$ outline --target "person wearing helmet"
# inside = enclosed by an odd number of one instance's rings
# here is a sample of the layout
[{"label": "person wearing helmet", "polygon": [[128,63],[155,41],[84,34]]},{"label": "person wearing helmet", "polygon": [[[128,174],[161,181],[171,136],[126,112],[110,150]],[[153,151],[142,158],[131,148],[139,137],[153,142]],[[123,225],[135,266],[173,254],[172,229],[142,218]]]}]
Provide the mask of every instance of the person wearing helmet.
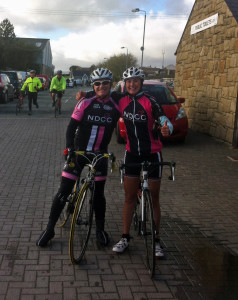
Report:
[{"label": "person wearing helmet", "polygon": [[[163,136],[167,136],[172,133],[173,127],[171,123],[165,115],[161,106],[157,103],[155,98],[142,91],[144,76],[143,70],[136,67],[129,67],[123,74],[123,78],[126,88],[126,93],[111,92],[111,96],[119,106],[126,128],[127,134],[127,142],[124,160],[126,166],[125,171],[124,180],[125,200],[123,208],[123,233],[119,242],[113,247],[113,251],[119,253],[123,252],[128,248],[130,240],[130,229],[135,205],[137,198],[137,194],[139,182],[140,168],[136,167],[128,167],[127,164],[143,162],[143,161],[158,162],[162,162],[162,144],[159,138],[157,124],[160,124],[159,130]],[[161,258],[165,256],[159,240],[159,230],[161,214],[160,209],[159,197],[162,169],[158,166],[149,172],[149,181],[153,205],[155,222],[157,234],[156,235],[156,246],[155,253],[156,257]],[[84,92],[77,95],[76,100],[80,96],[85,96]],[[91,97],[91,93],[87,93],[85,97]]]},{"label": "person wearing helmet", "polygon": [[66,80],[62,75],[62,71],[60,70],[58,70],[56,74],[52,79],[50,87],[50,93],[52,100],[52,107],[56,106],[55,105],[55,99],[56,93],[58,96],[58,102],[59,110],[59,114],[61,114],[61,110],[62,102],[61,100],[66,89]]},{"label": "person wearing helmet", "polygon": [[[110,91],[112,84],[112,74],[108,69],[100,68],[92,72],[91,76],[91,80],[94,90],[95,95],[88,99],[82,99],[77,104],[72,115],[66,131],[66,149],[63,154],[73,153],[77,150],[94,152],[99,151],[102,153],[108,152],[108,146],[114,129],[120,116],[119,108],[115,103],[110,96]],[[43,231],[36,243],[39,246],[44,247],[55,235],[54,227],[65,205],[67,198],[70,194],[86,163],[85,159],[81,156],[74,156],[75,167],[66,163],[63,168],[60,187],[53,200],[47,228]],[[97,165],[95,181],[94,202],[94,206],[96,225],[96,237],[98,242],[103,245],[107,245],[109,241],[109,237],[107,233],[104,229],[105,220],[106,202],[104,194],[105,181],[106,183],[108,159],[102,158]]]},{"label": "person wearing helmet", "polygon": [[42,85],[40,79],[36,77],[36,72],[35,70],[31,70],[30,73],[30,77],[26,79],[21,89],[21,95],[22,97],[22,93],[27,87],[28,91],[28,109],[29,107],[28,115],[31,115],[32,113],[32,102],[33,100],[33,104],[37,107],[35,108],[39,108],[39,106],[37,100],[38,92],[42,87]]}]

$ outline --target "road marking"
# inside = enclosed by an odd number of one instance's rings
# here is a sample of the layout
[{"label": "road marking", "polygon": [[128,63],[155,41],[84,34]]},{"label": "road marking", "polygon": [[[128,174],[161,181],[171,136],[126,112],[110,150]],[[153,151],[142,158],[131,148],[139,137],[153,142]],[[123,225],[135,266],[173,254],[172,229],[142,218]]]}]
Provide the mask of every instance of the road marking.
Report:
[{"label": "road marking", "polygon": [[73,98],[71,97],[67,98],[69,99],[65,99],[65,103],[66,103],[71,99]]}]

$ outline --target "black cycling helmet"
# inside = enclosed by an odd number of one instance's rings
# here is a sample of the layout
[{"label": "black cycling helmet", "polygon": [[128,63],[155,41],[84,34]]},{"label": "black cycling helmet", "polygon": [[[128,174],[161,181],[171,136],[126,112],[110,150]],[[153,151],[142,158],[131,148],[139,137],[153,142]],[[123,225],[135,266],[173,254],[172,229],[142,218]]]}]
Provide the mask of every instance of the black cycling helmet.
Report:
[{"label": "black cycling helmet", "polygon": [[58,70],[57,73],[58,74],[62,75],[62,70]]},{"label": "black cycling helmet", "polygon": [[92,84],[95,80],[103,79],[107,79],[111,81],[112,79],[112,73],[109,69],[105,68],[99,68],[95,70],[94,70],[90,76]]},{"label": "black cycling helmet", "polygon": [[123,77],[124,81],[125,81],[130,78],[139,78],[143,80],[144,80],[144,74],[142,69],[138,69],[137,67],[132,67],[128,68],[123,74]]}]

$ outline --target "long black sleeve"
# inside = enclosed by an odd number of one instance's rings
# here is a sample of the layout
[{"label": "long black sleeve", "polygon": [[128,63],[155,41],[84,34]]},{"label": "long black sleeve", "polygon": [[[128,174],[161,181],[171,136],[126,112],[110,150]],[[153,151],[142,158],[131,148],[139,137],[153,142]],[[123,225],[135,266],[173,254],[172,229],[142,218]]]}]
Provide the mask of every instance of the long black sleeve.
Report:
[{"label": "long black sleeve", "polygon": [[68,125],[66,133],[66,148],[73,148],[74,146],[74,141],[76,130],[79,124],[79,122],[72,118],[71,119]]}]

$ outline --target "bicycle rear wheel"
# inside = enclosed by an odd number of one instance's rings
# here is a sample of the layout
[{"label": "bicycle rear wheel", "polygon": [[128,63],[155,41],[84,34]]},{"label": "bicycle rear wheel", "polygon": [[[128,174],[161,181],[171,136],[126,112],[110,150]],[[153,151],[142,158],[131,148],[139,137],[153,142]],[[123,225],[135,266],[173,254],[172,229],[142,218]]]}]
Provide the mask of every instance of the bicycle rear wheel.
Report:
[{"label": "bicycle rear wheel", "polygon": [[93,216],[93,206],[94,184],[85,183],[82,187],[78,195],[71,224],[69,245],[69,249],[71,261],[74,264],[80,264],[80,263],[84,256],[87,246],[91,231]]},{"label": "bicycle rear wheel", "polygon": [[144,207],[145,219],[142,223],[142,226],[143,234],[145,242],[146,250],[146,261],[147,265],[150,275],[151,278],[153,278],[155,270],[155,227],[153,209],[151,196],[150,191],[146,190],[144,192],[143,190],[144,196]]}]

